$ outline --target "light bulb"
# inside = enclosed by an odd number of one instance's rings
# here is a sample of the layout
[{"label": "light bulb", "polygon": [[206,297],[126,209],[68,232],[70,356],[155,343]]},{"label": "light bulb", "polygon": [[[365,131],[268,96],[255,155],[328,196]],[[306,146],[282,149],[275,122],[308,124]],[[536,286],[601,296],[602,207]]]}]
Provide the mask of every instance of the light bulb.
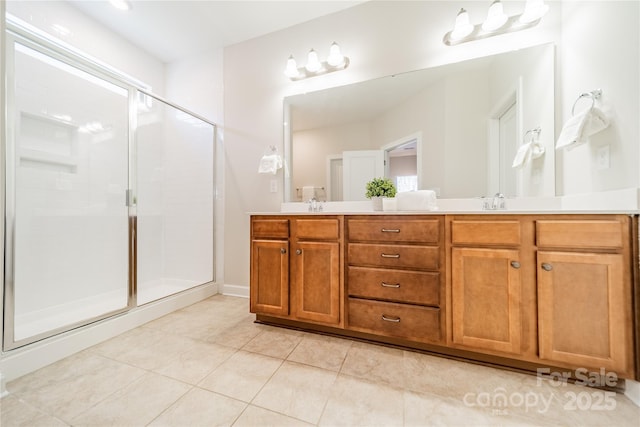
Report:
[{"label": "light bulb", "polygon": [[290,78],[294,78],[298,76],[299,74],[297,64],[292,54],[289,58],[288,58],[286,67],[284,71],[286,76]]},{"label": "light bulb", "polygon": [[469,35],[473,30],[474,26],[470,24],[469,13],[463,8],[461,8],[457,16],[455,21],[454,28],[451,32],[450,37],[453,40],[458,40],[463,38]]},{"label": "light bulb", "polygon": [[539,19],[547,13],[550,7],[544,3],[544,0],[527,0],[524,11],[519,18],[519,23],[527,24],[535,21]]},{"label": "light bulb", "polygon": [[345,59],[341,52],[339,45],[335,42],[333,42],[330,48],[329,55],[327,59],[327,63],[333,67],[338,67],[344,65]]},{"label": "light bulb", "polygon": [[482,25],[482,30],[489,32],[494,31],[502,27],[506,22],[508,18],[504,13],[502,4],[499,0],[495,0],[491,5],[488,12],[487,17],[485,21]]},{"label": "light bulb", "polygon": [[321,66],[318,56],[315,50],[311,49],[308,54],[307,63],[305,67],[308,72],[313,73],[314,73],[320,70]]},{"label": "light bulb", "polygon": [[129,1],[125,0],[109,0],[109,1],[112,5],[114,7],[120,10],[127,11],[131,10],[131,5]]}]

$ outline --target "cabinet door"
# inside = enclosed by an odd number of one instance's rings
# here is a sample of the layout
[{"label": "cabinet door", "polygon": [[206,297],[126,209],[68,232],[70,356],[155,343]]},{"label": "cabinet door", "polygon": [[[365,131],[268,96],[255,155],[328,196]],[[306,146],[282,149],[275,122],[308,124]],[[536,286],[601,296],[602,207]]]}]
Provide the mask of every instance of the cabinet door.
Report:
[{"label": "cabinet door", "polygon": [[340,275],[339,242],[299,242],[295,248],[292,264],[292,283],[295,294],[295,318],[333,324],[340,323]]},{"label": "cabinet door", "polygon": [[620,254],[573,253],[540,251],[537,256],[538,260],[538,295],[539,343],[540,359],[561,362],[577,367],[613,370],[620,374],[629,371],[631,342],[631,294],[624,272],[624,257]]},{"label": "cabinet door", "polygon": [[510,249],[452,248],[452,315],[453,343],[469,347],[514,353],[521,353],[521,276],[519,266],[519,251]]},{"label": "cabinet door", "polygon": [[250,312],[264,314],[289,315],[289,254],[287,241],[269,240],[253,240],[251,249]]}]

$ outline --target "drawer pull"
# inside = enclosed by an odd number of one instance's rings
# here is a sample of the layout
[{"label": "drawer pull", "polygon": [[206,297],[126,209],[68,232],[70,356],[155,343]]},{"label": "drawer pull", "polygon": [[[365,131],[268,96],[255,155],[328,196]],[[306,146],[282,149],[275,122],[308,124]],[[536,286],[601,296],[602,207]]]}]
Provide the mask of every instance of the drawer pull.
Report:
[{"label": "drawer pull", "polygon": [[399,323],[400,321],[400,317],[389,317],[383,314],[382,315],[381,317],[383,321],[385,321],[395,323]]},{"label": "drawer pull", "polygon": [[517,261],[511,261],[510,264],[513,268],[518,269],[520,268],[520,263]]},{"label": "drawer pull", "polygon": [[392,288],[400,288],[400,283],[392,284],[387,283],[385,282],[381,282],[381,286],[383,287]]},{"label": "drawer pull", "polygon": [[400,254],[388,254],[382,253],[381,256],[383,258],[400,258]]},{"label": "drawer pull", "polygon": [[381,232],[394,233],[400,233],[400,229],[389,229],[383,228],[382,227]]},{"label": "drawer pull", "polygon": [[541,268],[546,271],[550,271],[554,268],[553,267],[551,264],[547,263],[542,263]]}]

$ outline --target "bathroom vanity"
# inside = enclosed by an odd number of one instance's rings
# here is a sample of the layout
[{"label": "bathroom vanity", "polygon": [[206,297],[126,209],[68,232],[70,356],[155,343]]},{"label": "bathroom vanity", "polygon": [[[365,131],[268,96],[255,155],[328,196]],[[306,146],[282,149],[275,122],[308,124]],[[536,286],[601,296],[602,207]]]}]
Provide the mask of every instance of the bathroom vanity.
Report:
[{"label": "bathroom vanity", "polygon": [[292,213],[251,215],[251,273],[250,306],[258,321],[362,339],[534,372],[541,366],[574,373],[581,367],[597,372],[614,372],[621,378],[638,379],[638,304],[637,267],[638,217],[630,214],[474,212],[316,214]]}]

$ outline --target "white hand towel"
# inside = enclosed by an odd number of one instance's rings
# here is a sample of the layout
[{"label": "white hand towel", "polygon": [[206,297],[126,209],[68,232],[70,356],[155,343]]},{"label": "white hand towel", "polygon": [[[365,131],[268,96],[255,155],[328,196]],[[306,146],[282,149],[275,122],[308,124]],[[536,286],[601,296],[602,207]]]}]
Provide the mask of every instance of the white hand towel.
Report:
[{"label": "white hand towel", "polygon": [[264,155],[261,159],[259,165],[258,173],[271,173],[275,175],[277,173],[278,169],[282,168],[282,157],[276,154],[272,154],[270,155]]},{"label": "white hand towel", "polygon": [[315,187],[313,186],[303,186],[302,189],[302,201],[307,202],[312,199],[316,197],[315,191]]},{"label": "white hand towel", "polygon": [[609,119],[605,113],[601,109],[594,107],[590,109],[589,120],[585,124],[583,131],[583,136],[587,137],[595,134],[607,128],[610,123]]},{"label": "white hand towel", "polygon": [[587,110],[571,117],[563,126],[562,130],[556,143],[556,149],[567,148],[573,148],[585,142],[587,140],[583,136],[583,132],[589,111]]},{"label": "white hand towel", "polygon": [[532,142],[521,145],[517,152],[512,164],[512,168],[519,168],[525,165],[529,160],[531,152]]},{"label": "white hand towel", "polygon": [[396,194],[396,209],[399,211],[428,211],[437,209],[436,198],[436,193],[432,190],[420,190],[416,191],[400,192]]},{"label": "white hand towel", "polygon": [[609,126],[609,120],[607,116],[603,111],[596,107],[592,107],[584,112],[578,114],[570,118],[564,125],[556,144],[556,149],[565,148],[572,149],[587,141],[589,136],[593,135],[605,129]]}]

